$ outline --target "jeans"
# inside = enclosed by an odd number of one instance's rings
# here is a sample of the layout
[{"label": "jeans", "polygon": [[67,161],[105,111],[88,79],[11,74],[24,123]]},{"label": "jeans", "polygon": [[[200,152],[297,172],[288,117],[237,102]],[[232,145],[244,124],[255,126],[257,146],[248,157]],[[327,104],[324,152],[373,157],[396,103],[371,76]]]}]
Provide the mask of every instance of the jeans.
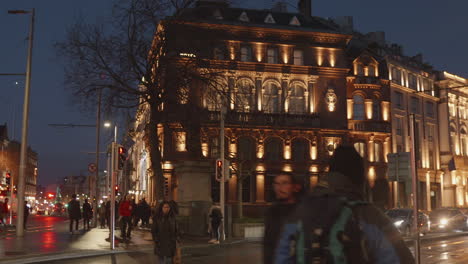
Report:
[{"label": "jeans", "polygon": [[158,256],[159,262],[159,264],[171,264],[173,263],[173,259],[172,257]]},{"label": "jeans", "polygon": [[212,234],[212,238],[218,240],[219,240],[219,228],[221,223],[217,221],[213,221],[211,222]]},{"label": "jeans", "polygon": [[86,218],[84,218],[83,221],[83,227],[86,231],[87,228],[89,230],[90,229],[89,225],[90,219]]},{"label": "jeans", "polygon": [[132,220],[131,216],[123,216],[121,220],[121,234],[122,238],[130,238],[131,236],[132,223],[131,219]]},{"label": "jeans", "polygon": [[70,219],[69,229],[71,233],[73,230],[73,223],[75,220],[75,230],[78,230],[79,219]]}]

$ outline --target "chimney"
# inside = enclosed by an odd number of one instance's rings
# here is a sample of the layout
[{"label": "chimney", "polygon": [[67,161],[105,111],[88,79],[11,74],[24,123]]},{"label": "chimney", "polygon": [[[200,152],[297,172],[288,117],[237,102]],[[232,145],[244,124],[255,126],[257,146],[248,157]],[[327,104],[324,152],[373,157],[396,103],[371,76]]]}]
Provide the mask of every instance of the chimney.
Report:
[{"label": "chimney", "polygon": [[311,9],[312,7],[312,0],[299,0],[298,5],[298,9],[301,14],[307,17],[311,17],[312,15]]}]

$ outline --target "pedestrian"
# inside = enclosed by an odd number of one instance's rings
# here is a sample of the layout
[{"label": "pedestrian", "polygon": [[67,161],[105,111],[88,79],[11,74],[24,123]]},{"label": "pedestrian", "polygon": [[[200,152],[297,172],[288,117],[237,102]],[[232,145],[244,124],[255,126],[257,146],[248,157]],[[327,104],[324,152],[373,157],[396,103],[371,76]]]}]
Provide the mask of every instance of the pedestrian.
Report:
[{"label": "pedestrian", "polygon": [[132,210],[131,215],[132,223],[133,227],[137,227],[141,217],[140,216],[141,214],[139,208],[140,203],[137,204],[135,200],[136,199],[132,199]]},{"label": "pedestrian", "polygon": [[69,228],[70,234],[73,234],[73,224],[75,221],[75,230],[78,231],[79,219],[80,221],[81,217],[80,202],[75,198],[77,197],[76,194],[72,194],[72,199],[68,204],[68,212],[70,221]]},{"label": "pedestrian", "polygon": [[91,206],[87,199],[85,199],[83,206],[83,226],[84,230],[89,230],[89,223],[93,216],[93,211]]},{"label": "pedestrian", "polygon": [[159,264],[173,264],[173,258],[180,254],[180,251],[178,250],[179,238],[179,234],[177,222],[173,211],[171,207],[169,202],[165,201],[160,204],[160,205],[152,226],[151,230],[153,239],[155,243],[154,252],[159,258]]},{"label": "pedestrian", "polygon": [[132,208],[131,197],[125,195],[121,202],[119,206],[119,216],[120,214],[119,220],[121,227],[121,236],[123,240],[131,239],[132,221],[131,215],[132,211]]},{"label": "pedestrian", "polygon": [[284,172],[274,177],[273,188],[276,201],[265,213],[264,222],[263,255],[263,264],[269,264],[273,263],[273,258],[275,254],[275,249],[278,243],[282,228],[287,218],[291,215],[295,208],[300,197],[303,188],[299,179],[290,173],[284,173]]},{"label": "pedestrian", "polygon": [[28,217],[30,213],[30,207],[28,206],[28,202],[26,201],[24,201],[24,213],[23,222],[23,226],[25,230],[27,229],[26,226]]},{"label": "pedestrian", "polygon": [[209,231],[211,239],[207,243],[219,244],[220,235],[219,233],[219,229],[221,225],[223,217],[220,206],[214,205],[210,208],[209,215],[210,220],[209,225]]},{"label": "pedestrian", "polygon": [[106,226],[106,203],[104,203],[100,205],[98,209],[98,213],[99,217],[100,225],[101,228],[105,228]]},{"label": "pedestrian", "polygon": [[149,227],[149,221],[151,214],[151,208],[144,198],[141,201],[140,205],[140,209],[142,218],[142,226],[145,227]]},{"label": "pedestrian", "polygon": [[339,146],[335,151],[329,162],[329,173],[319,181],[322,187],[308,195],[298,204],[291,217],[285,225],[281,233],[274,260],[274,264],[299,263],[335,263],[337,259],[342,263],[403,264],[413,264],[414,258],[391,221],[375,206],[364,201],[365,189],[367,181],[363,159],[352,146]]},{"label": "pedestrian", "polygon": [[[9,208],[9,199],[7,198],[4,199],[3,208],[3,216],[2,220],[6,226],[7,223],[7,219],[9,218],[10,209]],[[11,226],[11,223],[10,224]]]},{"label": "pedestrian", "polygon": [[0,222],[2,225],[6,225],[6,222],[4,218],[4,209],[3,202],[0,201]]}]

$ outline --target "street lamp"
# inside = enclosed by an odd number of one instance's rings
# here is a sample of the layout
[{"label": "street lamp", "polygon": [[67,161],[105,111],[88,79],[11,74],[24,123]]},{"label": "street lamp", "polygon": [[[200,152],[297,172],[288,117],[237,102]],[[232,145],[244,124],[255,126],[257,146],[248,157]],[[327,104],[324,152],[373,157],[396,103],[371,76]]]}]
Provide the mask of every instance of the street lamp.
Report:
[{"label": "street lamp", "polygon": [[[110,166],[108,170],[110,170],[111,179],[110,200],[110,205],[111,209],[110,214],[110,238],[109,236],[110,244],[110,248],[112,251],[115,247],[115,234],[114,236],[115,228],[115,194],[114,187],[116,184],[116,167],[117,167],[115,154],[117,147],[117,126],[115,123],[114,128],[114,141],[112,142],[111,153],[112,153],[111,158]],[[105,127],[111,127],[111,123],[107,121],[104,124]],[[108,179],[109,179],[109,172],[107,175]]]},{"label": "street lamp", "polygon": [[8,13],[11,14],[31,14],[31,17],[29,33],[29,42],[27,63],[26,72],[26,76],[25,91],[23,107],[22,133],[21,140],[20,161],[20,165],[18,179],[17,206],[17,216],[16,233],[18,237],[22,237],[24,234],[24,227],[23,223],[24,215],[24,211],[25,183],[25,173],[26,169],[27,153],[27,139],[28,125],[29,103],[31,76],[32,53],[33,43],[35,10],[34,7],[31,11],[23,10],[9,10]]}]

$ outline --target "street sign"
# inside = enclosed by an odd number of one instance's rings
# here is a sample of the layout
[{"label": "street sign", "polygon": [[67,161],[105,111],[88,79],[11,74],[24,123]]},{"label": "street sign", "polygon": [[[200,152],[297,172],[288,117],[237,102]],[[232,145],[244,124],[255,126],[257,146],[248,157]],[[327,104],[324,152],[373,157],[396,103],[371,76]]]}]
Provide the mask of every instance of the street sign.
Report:
[{"label": "street sign", "polygon": [[91,162],[88,166],[88,170],[91,174],[92,173],[96,172],[96,164],[92,163]]},{"label": "street sign", "polygon": [[387,155],[388,161],[388,173],[387,171],[388,180],[391,181],[405,182],[406,181],[411,180],[411,163],[410,152],[400,152],[398,153],[390,153]]}]

